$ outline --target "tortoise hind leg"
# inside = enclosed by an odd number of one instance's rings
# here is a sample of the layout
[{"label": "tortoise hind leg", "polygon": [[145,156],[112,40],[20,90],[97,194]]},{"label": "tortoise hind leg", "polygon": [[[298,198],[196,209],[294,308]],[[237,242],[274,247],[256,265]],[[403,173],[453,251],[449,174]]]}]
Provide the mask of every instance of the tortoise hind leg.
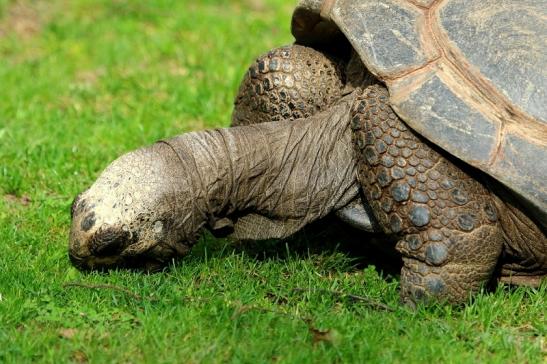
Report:
[{"label": "tortoise hind leg", "polygon": [[539,287],[542,282],[547,279],[547,236],[544,230],[540,229],[540,224],[532,220],[523,210],[523,208],[517,200],[510,194],[506,191],[500,188],[497,192],[499,196],[503,196],[503,202],[500,198],[496,200],[499,207],[500,219],[505,236],[503,252],[498,273],[497,271],[499,281],[510,284],[535,287]]},{"label": "tortoise hind leg", "polygon": [[359,178],[365,191],[365,195],[380,226],[385,232],[399,236],[397,248],[403,255],[404,266],[401,275],[401,295],[404,300],[416,301],[429,299],[444,300],[454,303],[465,301],[471,292],[476,291],[491,278],[502,249],[503,237],[492,195],[484,186],[438,152],[425,141],[409,130],[388,106],[388,92],[383,86],[373,85],[365,89],[354,104],[352,111],[352,125],[359,164]]}]

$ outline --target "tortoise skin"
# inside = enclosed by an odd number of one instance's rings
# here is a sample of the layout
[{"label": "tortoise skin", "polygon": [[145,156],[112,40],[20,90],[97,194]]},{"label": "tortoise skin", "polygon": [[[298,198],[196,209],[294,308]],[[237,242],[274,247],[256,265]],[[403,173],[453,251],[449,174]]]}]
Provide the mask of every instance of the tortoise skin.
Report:
[{"label": "tortoise skin", "polygon": [[[244,77],[235,100],[231,126],[253,125],[265,122],[280,121],[293,121],[306,118],[327,109],[336,103],[345,94],[354,87],[345,84],[346,76],[351,78],[350,84],[357,83],[361,85],[372,82],[371,73],[363,72],[362,65],[348,65],[345,70],[343,61],[326,53],[312,48],[295,44],[273,49],[256,59],[249,68]],[[335,213],[341,220],[356,228],[366,231],[373,231],[372,223],[359,198]],[[252,223],[259,226],[261,219],[255,218]],[[356,62],[358,57],[352,57]],[[352,74],[351,70],[357,71]]]},{"label": "tortoise skin", "polygon": [[242,82],[236,99],[232,116],[232,126],[248,125],[266,122],[285,120],[289,121],[308,117],[331,106],[342,97],[343,87],[343,72],[338,59],[326,55],[311,48],[297,45],[275,48],[261,56],[251,65]]},{"label": "tortoise skin", "polygon": [[364,89],[354,104],[351,113],[355,148],[359,161],[359,178],[367,200],[380,226],[385,233],[399,236],[397,250],[402,253],[404,264],[401,277],[402,296],[410,299],[421,300],[429,296],[454,302],[463,302],[470,293],[476,291],[491,278],[500,255],[503,244],[503,232],[499,222],[499,215],[491,193],[474,177],[466,173],[464,169],[445,157],[432,145],[414,133],[401,121],[388,104],[389,96],[385,87],[377,84]]}]

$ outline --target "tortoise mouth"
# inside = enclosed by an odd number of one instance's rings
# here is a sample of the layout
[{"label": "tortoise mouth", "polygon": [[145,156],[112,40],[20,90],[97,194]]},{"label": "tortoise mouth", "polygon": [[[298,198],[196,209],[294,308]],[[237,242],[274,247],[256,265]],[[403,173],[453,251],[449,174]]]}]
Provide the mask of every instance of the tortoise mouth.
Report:
[{"label": "tortoise mouth", "polygon": [[68,253],[71,263],[80,270],[85,271],[106,271],[116,269],[126,269],[138,271],[153,272],[160,271],[166,267],[172,259],[178,256],[177,251],[166,244],[162,241],[158,241],[149,248],[142,251],[134,248],[139,242],[139,231],[131,231],[118,226],[103,226],[89,236],[82,236],[77,232],[71,235],[71,239]]},{"label": "tortoise mouth", "polygon": [[69,251],[69,258],[72,264],[78,269],[85,272],[97,271],[102,272],[106,272],[113,270],[121,269],[142,272],[152,273],[159,272],[167,268],[170,262],[148,256],[142,256],[130,257],[118,255],[106,256],[95,256],[91,255],[83,257]]}]

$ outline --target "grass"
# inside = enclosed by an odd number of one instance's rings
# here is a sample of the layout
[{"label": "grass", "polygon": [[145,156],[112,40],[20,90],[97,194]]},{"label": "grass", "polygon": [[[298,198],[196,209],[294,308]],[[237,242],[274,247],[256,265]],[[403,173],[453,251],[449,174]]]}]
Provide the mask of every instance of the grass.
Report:
[{"label": "grass", "polygon": [[[0,363],[51,362],[103,363],[242,362],[346,362],[547,363],[546,285],[538,290],[498,288],[494,293],[482,293],[465,307],[428,307],[413,312],[398,304],[398,277],[353,258],[366,252],[355,253],[323,243],[322,235],[309,236],[297,242],[253,244],[250,248],[205,236],[188,259],[159,274],[146,275],[124,271],[84,274],[71,267],[66,254],[70,204],[74,195],[91,184],[100,171],[119,154],[164,137],[192,130],[228,125],[233,98],[247,65],[260,53],[291,41],[289,28],[292,0],[189,1],[73,0],[29,1],[0,0]],[[390,306],[393,310],[385,311],[343,295],[355,294]],[[64,285],[76,281],[88,287]]]}]

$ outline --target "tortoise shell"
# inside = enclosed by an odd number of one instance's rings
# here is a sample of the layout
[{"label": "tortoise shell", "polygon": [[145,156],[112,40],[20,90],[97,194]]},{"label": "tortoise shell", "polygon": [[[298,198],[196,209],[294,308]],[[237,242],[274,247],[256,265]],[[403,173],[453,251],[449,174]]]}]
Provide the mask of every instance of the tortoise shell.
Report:
[{"label": "tortoise shell", "polygon": [[302,0],[293,14],[292,30],[297,42],[313,46],[317,43],[339,42],[341,36],[347,39],[369,70],[389,88],[392,109],[414,130],[452,155],[485,172],[508,187],[521,197],[537,215],[542,225],[547,226],[547,54],[547,7],[544,0],[359,0]]}]

